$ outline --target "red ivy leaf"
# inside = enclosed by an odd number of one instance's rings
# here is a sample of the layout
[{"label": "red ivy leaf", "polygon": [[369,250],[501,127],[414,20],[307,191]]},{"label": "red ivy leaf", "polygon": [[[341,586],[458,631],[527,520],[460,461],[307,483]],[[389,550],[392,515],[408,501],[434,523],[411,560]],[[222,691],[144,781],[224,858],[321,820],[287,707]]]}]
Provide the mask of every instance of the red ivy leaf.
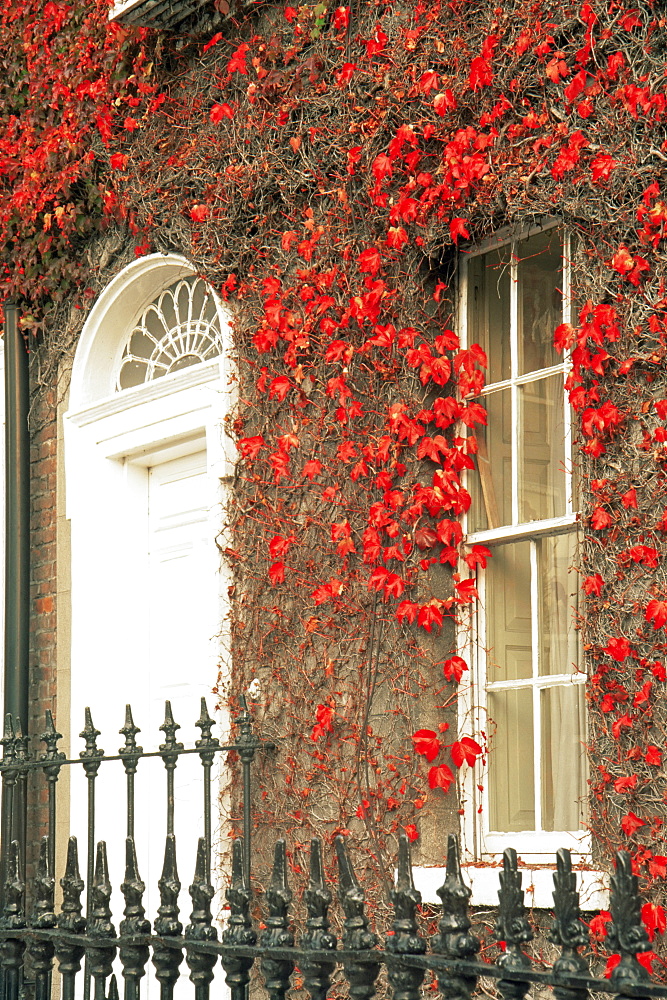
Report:
[{"label": "red ivy leaf", "polygon": [[646,951],[637,955],[637,962],[641,965],[651,974],[653,973],[653,960],[657,957],[653,951]]},{"label": "red ivy leaf", "polygon": [[467,240],[471,237],[468,230],[466,227],[467,220],[464,218],[456,217],[449,222],[450,235],[455,245],[458,243],[458,239],[461,237]]},{"label": "red ivy leaf", "polygon": [[285,578],[285,569],[283,561],[278,561],[269,566],[269,576],[270,580],[273,585],[284,582]]},{"label": "red ivy leaf", "polygon": [[637,498],[636,491],[634,488],[631,488],[621,497],[621,501],[623,506],[627,509],[634,508],[632,509],[637,509]]},{"label": "red ivy leaf", "polygon": [[635,789],[637,784],[638,778],[636,774],[632,774],[634,775],[618,777],[614,782],[614,790],[618,793],[627,792]]},{"label": "red ivy leaf", "polygon": [[209,119],[212,124],[218,124],[226,118],[229,119],[233,119],[234,113],[230,105],[226,103],[220,104],[215,103],[212,107],[209,115]]},{"label": "red ivy leaf", "polygon": [[638,829],[645,825],[645,821],[639,818],[634,812],[630,811],[621,819],[621,826],[625,834],[630,837],[634,835]]},{"label": "red ivy leaf", "polygon": [[654,877],[663,878],[667,877],[667,856],[654,855],[649,860],[648,866],[650,875]]},{"label": "red ivy leaf", "polygon": [[612,954],[608,959],[606,965],[604,975],[605,978],[610,978],[613,971],[620,962],[621,958],[620,954]]},{"label": "red ivy leaf", "polygon": [[464,560],[470,569],[474,571],[476,565],[479,564],[481,568],[485,568],[488,560],[492,555],[491,551],[486,547],[481,545],[473,545],[471,551],[464,558]]},{"label": "red ivy leaf", "polygon": [[593,937],[597,940],[602,940],[607,934],[607,924],[611,922],[611,913],[605,910],[601,910],[598,915],[592,918],[588,926]]},{"label": "red ivy leaf", "polygon": [[451,755],[455,765],[460,768],[464,762],[471,766],[475,763],[477,757],[483,753],[481,746],[476,741],[469,737],[463,736],[461,740],[453,743],[451,747]]},{"label": "red ivy leaf", "polygon": [[600,574],[596,572],[596,574],[586,577],[583,582],[583,589],[587,595],[595,594],[597,596],[600,596],[604,583],[604,582]]},{"label": "red ivy leaf", "polygon": [[208,217],[209,211],[208,206],[200,204],[194,204],[190,210],[190,216],[193,221],[199,223],[204,221]]},{"label": "red ivy leaf", "polygon": [[412,625],[417,617],[419,609],[419,605],[415,602],[408,600],[404,600],[398,605],[395,614],[400,623],[406,620]]},{"label": "red ivy leaf", "polygon": [[438,755],[443,745],[434,730],[426,729],[421,729],[412,734],[412,739],[415,753],[425,757],[430,764]]},{"label": "red ivy leaf", "polygon": [[379,251],[375,248],[368,248],[361,253],[357,258],[357,262],[359,269],[362,273],[368,273],[374,276],[379,270],[381,263],[381,257]]},{"label": "red ivy leaf", "polygon": [[316,742],[325,734],[333,731],[334,708],[330,705],[319,704],[316,709],[316,715],[317,723],[313,728],[311,734],[311,739]]},{"label": "red ivy leaf", "polygon": [[616,661],[621,662],[631,655],[632,649],[629,642],[625,637],[620,636],[610,638],[604,651]]},{"label": "red ivy leaf", "polygon": [[430,633],[434,625],[438,627],[442,626],[443,617],[441,609],[433,604],[421,605],[418,615],[418,624]]},{"label": "red ivy leaf", "polygon": [[656,932],[662,935],[667,928],[667,919],[664,908],[659,905],[651,903],[647,903],[642,906],[641,916],[651,942],[654,940]]},{"label": "red ivy leaf", "polygon": [[431,767],[428,775],[429,787],[432,789],[439,787],[446,793],[454,780],[454,775],[450,768],[443,763],[442,765]]},{"label": "red ivy leaf", "polygon": [[612,734],[615,739],[619,739],[623,728],[630,728],[633,723],[632,717],[626,713],[615,721],[612,726]]},{"label": "red ivy leaf", "polygon": [[661,601],[654,599],[648,603],[645,614],[645,621],[653,621],[653,627],[656,629],[664,627],[667,620],[667,601]]},{"label": "red ivy leaf", "polygon": [[449,681],[453,680],[457,683],[459,683],[462,675],[468,668],[464,660],[459,656],[454,656],[444,662],[443,667],[443,671],[445,678]]},{"label": "red ivy leaf", "polygon": [[318,459],[312,459],[305,463],[302,472],[302,477],[307,478],[311,481],[323,471],[323,465]]},{"label": "red ivy leaf", "polygon": [[644,758],[647,764],[655,766],[660,766],[662,762],[662,750],[653,744],[646,747]]},{"label": "red ivy leaf", "polygon": [[610,526],[612,522],[612,518],[610,514],[600,506],[596,506],[593,511],[591,518],[591,526],[596,530],[604,530]]},{"label": "red ivy leaf", "polygon": [[290,379],[286,376],[282,375],[273,379],[269,384],[269,399],[276,399],[280,401],[284,400],[291,387]]},{"label": "red ivy leaf", "polygon": [[253,437],[244,438],[237,441],[237,447],[240,451],[243,458],[255,459],[261,449],[265,446],[266,442],[262,436],[258,435]]},{"label": "red ivy leaf", "polygon": [[479,595],[475,585],[475,580],[471,578],[460,581],[454,585],[457,593],[457,601],[460,603],[467,603],[471,602],[479,597]]},{"label": "red ivy leaf", "polygon": [[291,535],[286,538],[280,535],[276,535],[269,541],[269,549],[270,555],[273,559],[286,555],[292,545],[296,540],[296,536]]},{"label": "red ivy leaf", "polygon": [[409,824],[403,827],[404,831],[410,842],[415,842],[419,837],[419,832],[414,824]]},{"label": "red ivy leaf", "polygon": [[245,75],[249,72],[245,60],[245,55],[248,50],[248,43],[242,43],[234,52],[227,65],[227,71],[230,75],[235,72]]}]

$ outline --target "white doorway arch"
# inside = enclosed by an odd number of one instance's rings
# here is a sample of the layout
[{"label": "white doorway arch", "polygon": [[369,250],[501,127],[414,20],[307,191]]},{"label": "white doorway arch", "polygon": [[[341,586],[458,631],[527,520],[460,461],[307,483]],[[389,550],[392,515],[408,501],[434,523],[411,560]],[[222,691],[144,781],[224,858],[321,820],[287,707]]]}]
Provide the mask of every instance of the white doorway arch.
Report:
[{"label": "white doorway arch", "polygon": [[[215,541],[222,527],[226,488],[233,471],[233,446],[224,429],[233,396],[229,325],[219,301],[209,288],[206,293],[207,320],[219,339],[219,357],[208,347],[196,350],[186,327],[199,336],[205,324],[200,315],[183,320],[183,345],[173,348],[175,323],[167,299],[183,293],[186,313],[203,284],[185,258],[174,254],[152,254],[127,265],[98,297],[83,328],[73,364],[68,411],[64,419],[66,512],[71,524],[71,716],[72,754],[79,755],[85,706],[90,705],[105,753],[116,754],[124,739],[117,733],[124,721],[125,704],[129,702],[141,732],[136,741],[147,750],[155,750],[163,739],[158,727],[163,720],[165,697],[171,700],[175,719],[182,726],[177,738],[190,746],[198,736],[199,696],[207,696],[210,709],[220,661],[228,662],[225,627],[230,580]],[[137,847],[141,875],[147,886],[147,915],[154,920],[165,831],[165,770],[160,759],[141,762],[136,779]],[[176,831],[184,916],[190,915],[187,890],[194,868],[196,840],[202,833],[202,790],[197,757],[181,756],[176,772]],[[103,766],[98,782],[96,838],[108,841],[111,880],[118,887],[123,875],[125,789],[122,765],[111,782],[106,774],[116,765]],[[70,801],[70,827],[85,854],[85,779],[74,768]],[[155,302],[170,341],[173,360],[160,361]],[[118,387],[129,356],[135,370],[127,389]],[[142,375],[143,352],[153,358]],[[224,739],[227,731],[226,717],[219,719]]]}]

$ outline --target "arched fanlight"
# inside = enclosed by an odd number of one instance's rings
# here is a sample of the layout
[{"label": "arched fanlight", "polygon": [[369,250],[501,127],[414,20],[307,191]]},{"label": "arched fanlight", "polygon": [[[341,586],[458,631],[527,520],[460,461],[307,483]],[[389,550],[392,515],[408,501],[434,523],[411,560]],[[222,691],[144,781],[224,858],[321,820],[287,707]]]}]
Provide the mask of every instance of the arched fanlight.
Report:
[{"label": "arched fanlight", "polygon": [[187,277],[177,281],[161,292],[157,298],[146,307],[129,335],[122,354],[116,385],[117,392],[143,384],[160,377],[217,357],[222,353],[222,338],[216,301],[208,285],[201,278]]}]

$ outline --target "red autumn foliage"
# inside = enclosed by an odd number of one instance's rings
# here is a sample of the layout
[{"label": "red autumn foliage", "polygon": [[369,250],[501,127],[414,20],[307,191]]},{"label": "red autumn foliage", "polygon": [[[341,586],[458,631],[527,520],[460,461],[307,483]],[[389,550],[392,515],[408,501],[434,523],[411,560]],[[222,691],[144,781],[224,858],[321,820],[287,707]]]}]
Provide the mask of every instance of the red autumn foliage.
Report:
[{"label": "red autumn foliage", "polygon": [[[320,701],[311,743],[334,742],[330,692],[346,688],[344,744],[377,754],[378,795],[354,792],[358,823],[368,833],[376,801],[391,801],[390,836],[402,826],[417,837],[391,743],[364,728],[369,677],[385,674],[383,694],[403,733],[417,692],[443,683],[465,680],[466,661],[450,654],[453,618],[478,600],[474,580],[432,587],[430,573],[482,569],[489,556],[482,546],[465,548],[462,525],[476,458],[474,428],[488,419],[478,400],[487,359],[480,346],[460,351],[453,325],[450,254],[508,224],[518,232],[566,205],[572,227],[576,310],[555,326],[556,348],[571,351],[572,432],[581,453],[582,543],[577,557],[588,608],[582,623],[587,662],[592,772],[602,763],[609,776],[592,808],[591,827],[603,851],[620,840],[619,813],[610,807],[617,785],[639,803],[622,821],[625,834],[648,845],[660,836],[643,798],[666,790],[658,777],[667,615],[661,533],[667,532],[664,372],[667,336],[664,277],[667,212],[661,163],[667,98],[656,5],[551,5],[548,20],[524,3],[505,7],[413,4],[404,22],[389,6],[334,9],[320,24],[309,6],[278,8],[265,25],[251,11],[204,39],[187,38],[181,49],[151,32],[108,24],[107,3],[34,5],[11,0],[3,12],[2,208],[3,292],[24,300],[24,330],[55,372],[64,350],[51,336],[65,314],[82,315],[106,281],[81,250],[114,233],[130,256],[170,246],[185,254],[227,302],[234,316],[239,390],[236,540],[241,579],[234,598],[233,631],[239,677],[261,663],[272,670],[294,743],[312,727],[312,705]],[[341,805],[341,754],[330,762],[308,758],[280,802],[292,817],[310,772]],[[642,878],[660,878],[664,857],[636,857]],[[618,759],[604,760],[596,739],[610,724]],[[262,779],[281,788],[290,765]],[[425,652],[424,639],[441,642],[434,653]],[[379,648],[383,628],[391,656]]]}]

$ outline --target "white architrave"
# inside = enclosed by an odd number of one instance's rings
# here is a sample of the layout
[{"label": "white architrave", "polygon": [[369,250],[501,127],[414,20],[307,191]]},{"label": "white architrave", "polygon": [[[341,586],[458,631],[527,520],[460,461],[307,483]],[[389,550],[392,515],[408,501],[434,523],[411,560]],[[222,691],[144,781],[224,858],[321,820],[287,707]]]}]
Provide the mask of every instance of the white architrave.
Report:
[{"label": "white architrave", "polygon": [[[216,540],[220,534],[227,489],[233,470],[233,446],[224,429],[232,401],[233,370],[229,366],[230,329],[220,314],[225,350],[222,357],[120,392],[115,391],[116,375],[128,333],[149,302],[179,277],[195,275],[192,266],[181,256],[153,254],[133,262],[117,275],[94,305],[82,332],[73,366],[68,413],[64,416],[66,508],[71,524],[72,615],[71,666],[71,754],[77,757],[84,744],[76,737],[83,727],[85,705],[91,706],[95,726],[102,732],[98,742],[107,754],[116,754],[124,739],[117,734],[124,722],[125,703],[132,703],[135,724],[142,729],[136,741],[147,750],[155,750],[162,740],[156,706],[161,681],[158,666],[148,677],[150,588],[149,563],[149,471],[174,459],[205,454],[207,496],[201,499],[208,516],[209,551],[206,573],[207,662],[183,663],[183,675],[188,681],[189,711],[174,713],[182,728],[176,737],[189,746],[201,735],[193,725],[199,715],[199,696],[207,696],[210,710],[220,662],[229,663],[225,625],[230,579],[226,567],[220,564]],[[137,777],[137,835],[140,872],[147,886],[148,916],[154,920],[165,830],[165,770],[159,758],[141,763]],[[125,781],[122,765],[106,764],[98,777],[96,839],[107,839],[112,883],[117,887],[123,876]],[[182,913],[189,914],[187,889],[194,863],[198,822],[177,817],[178,856],[183,886]],[[71,827],[85,853],[85,780],[76,767],[72,776]],[[176,775],[202,791],[197,757],[186,756],[180,759]],[[226,716],[218,719],[224,740],[228,729]]]}]

